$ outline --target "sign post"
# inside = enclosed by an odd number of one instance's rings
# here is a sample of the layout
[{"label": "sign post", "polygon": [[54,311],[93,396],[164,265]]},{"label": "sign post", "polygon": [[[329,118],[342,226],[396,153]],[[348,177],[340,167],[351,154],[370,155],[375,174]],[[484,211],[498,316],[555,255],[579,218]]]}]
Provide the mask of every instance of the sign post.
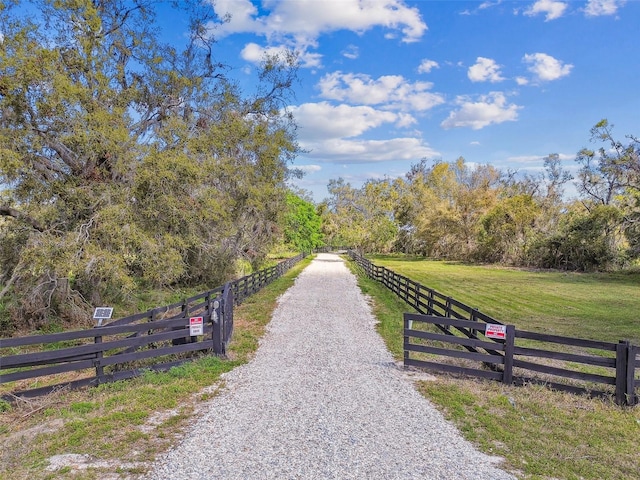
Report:
[{"label": "sign post", "polygon": [[102,321],[105,320],[111,319],[113,312],[113,307],[96,307],[93,315],[93,319],[97,321],[97,325],[98,327],[102,326]]},{"label": "sign post", "polygon": [[[113,307],[96,307],[94,311],[93,318],[96,322],[96,328],[101,327],[103,320],[108,320],[112,317],[113,311]],[[94,360],[94,365],[96,369],[96,376],[98,384],[102,383],[104,378],[104,368],[101,363],[103,356],[103,351],[101,350],[96,352],[96,357]],[[102,335],[98,335],[94,337],[94,344],[102,344]]]}]

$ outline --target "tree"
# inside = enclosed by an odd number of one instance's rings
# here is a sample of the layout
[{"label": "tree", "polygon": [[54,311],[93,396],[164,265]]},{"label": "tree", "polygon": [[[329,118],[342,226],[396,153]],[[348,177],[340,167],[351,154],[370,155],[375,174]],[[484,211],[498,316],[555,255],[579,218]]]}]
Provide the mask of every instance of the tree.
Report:
[{"label": "tree", "polygon": [[537,262],[532,256],[531,247],[546,238],[557,234],[565,205],[563,195],[564,184],[572,178],[570,174],[562,168],[559,154],[550,154],[544,158],[544,171],[537,175],[516,176],[516,172],[509,172],[501,179],[497,203],[482,217],[479,235],[479,247],[476,259],[487,262],[498,262],[513,265],[526,265]]},{"label": "tree", "polygon": [[613,127],[604,118],[590,130],[592,142],[603,142],[608,144],[608,148],[602,146],[596,151],[584,148],[579,151],[576,160],[581,166],[578,176],[579,181],[577,185],[579,192],[595,204],[610,205],[615,199],[616,195],[622,194],[628,188],[636,190],[640,189],[640,168],[639,141],[633,137],[628,137],[632,140],[627,146],[614,138],[612,133]]},{"label": "tree", "polygon": [[323,228],[327,243],[334,245],[344,245],[359,248],[371,252],[387,252],[391,250],[397,238],[398,228],[393,215],[393,206],[398,198],[395,184],[389,180],[369,180],[358,190],[341,179],[329,181],[328,189],[331,196],[324,203],[322,208],[323,216]]},{"label": "tree", "polygon": [[[629,142],[625,145],[613,136],[613,126],[604,118],[590,130],[591,142],[601,142],[606,145],[594,150],[584,148],[578,152],[576,160],[581,166],[578,176],[577,187],[583,198],[583,206],[591,213],[595,208],[600,209],[593,215],[600,219],[602,206],[612,207],[605,211],[618,210],[615,214],[608,215],[609,222],[595,222],[602,227],[604,235],[608,235],[605,244],[609,246],[611,257],[623,250],[622,239],[617,233],[622,230],[630,247],[629,253],[633,256],[640,254],[640,241],[638,225],[640,221],[640,142],[633,136],[627,136]],[[619,225],[610,225],[615,219]]]},{"label": "tree", "polygon": [[481,219],[481,229],[479,235],[479,250],[476,257],[482,261],[516,265],[522,264],[525,259],[529,245],[534,237],[536,221],[540,214],[540,207],[531,195],[522,194],[501,198],[495,206],[488,211]]},{"label": "tree", "polygon": [[620,235],[619,223],[620,211],[611,205],[596,205],[591,210],[587,210],[579,204],[574,206],[564,217],[558,232],[537,242],[532,248],[536,264],[541,267],[585,271],[606,270],[619,267],[625,256],[616,249],[618,242],[611,240]]},{"label": "tree", "polygon": [[323,245],[322,235],[321,230],[322,220],[317,212],[314,204],[289,191],[287,195],[287,211],[284,231],[285,243],[300,251],[309,252]]},{"label": "tree", "polygon": [[482,165],[470,168],[462,157],[451,163],[437,161],[430,167],[424,162],[414,167],[408,176],[409,186],[404,188],[401,209],[398,214],[406,238],[410,231],[414,252],[441,258],[462,259],[471,259],[477,247],[477,238],[480,218],[495,203],[500,172],[489,165]]},{"label": "tree", "polygon": [[14,324],[24,319],[34,327],[56,316],[67,319],[85,319],[91,304],[124,299],[139,285],[160,286],[220,282],[233,273],[235,260],[243,257],[258,266],[278,236],[284,210],[289,162],[298,151],[292,117],[280,114],[287,103],[298,63],[294,54],[265,58],[257,91],[245,97],[226,75],[227,68],[215,61],[213,37],[207,33],[212,7],[194,1],[174,2],[190,19],[190,30],[184,46],[163,45],[155,24],[156,2],[150,0],[114,1],[68,0],[33,1],[42,17],[23,18],[15,6],[4,4],[0,11],[0,182],[6,187],[0,197],[0,237],[2,296],[12,295]]}]

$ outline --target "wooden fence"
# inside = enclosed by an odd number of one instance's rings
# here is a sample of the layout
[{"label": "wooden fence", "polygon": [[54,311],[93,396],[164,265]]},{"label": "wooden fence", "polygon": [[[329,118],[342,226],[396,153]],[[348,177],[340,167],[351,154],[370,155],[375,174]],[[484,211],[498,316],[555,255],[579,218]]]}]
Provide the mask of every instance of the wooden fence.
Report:
[{"label": "wooden fence", "polygon": [[384,267],[377,266],[354,251],[349,251],[350,256],[365,272],[369,277],[380,282],[420,314],[405,313],[404,318],[404,365],[498,380],[507,384],[542,383],[556,389],[577,393],[584,392],[597,396],[613,396],[619,405],[636,405],[639,400],[637,391],[640,387],[640,348],[625,341],[614,343],[553,335],[516,329],[513,325],[506,325],[479,311]]},{"label": "wooden fence", "polygon": [[[301,254],[271,267],[176,303],[119,319],[93,329],[23,337],[0,339],[0,384],[74,372],[83,372],[80,379],[14,392],[13,396],[34,397],[64,386],[74,388],[130,378],[138,375],[144,370],[165,370],[190,360],[189,356],[196,352],[210,352],[223,356],[233,333],[233,307],[281,276],[306,255]],[[202,332],[192,336],[192,318],[194,324],[202,323]]]}]

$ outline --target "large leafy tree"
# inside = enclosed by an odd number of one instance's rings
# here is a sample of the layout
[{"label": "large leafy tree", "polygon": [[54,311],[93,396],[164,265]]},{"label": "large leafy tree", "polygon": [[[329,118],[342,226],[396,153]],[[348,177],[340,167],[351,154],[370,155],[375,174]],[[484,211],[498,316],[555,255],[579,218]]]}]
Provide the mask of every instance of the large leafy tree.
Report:
[{"label": "large leafy tree", "polygon": [[316,209],[316,206],[310,201],[290,191],[287,195],[287,210],[285,219],[284,236],[285,243],[290,246],[299,251],[309,252],[323,245],[323,236],[321,230],[322,220]]},{"label": "large leafy tree", "polygon": [[[580,165],[577,186],[582,196],[582,204],[586,212],[585,216],[594,227],[600,227],[599,235],[600,243],[607,247],[608,254],[600,257],[607,258],[606,265],[628,246],[628,252],[633,258],[640,253],[640,140],[628,134],[626,144],[613,136],[613,126],[604,118],[590,130],[590,140],[601,145],[596,149],[582,148],[575,159]],[[607,212],[607,221],[602,221],[603,212]],[[626,244],[621,242],[624,237]]]},{"label": "large leafy tree", "polygon": [[496,201],[500,171],[488,165],[468,166],[462,157],[451,163],[439,161],[429,165],[424,161],[414,167],[407,177],[407,183],[403,190],[403,199],[399,205],[398,218],[402,223],[402,228],[407,245],[411,245],[413,252],[441,258],[470,259],[477,247],[477,240],[480,219]]},{"label": "large leafy tree", "polygon": [[197,1],[174,2],[191,24],[184,46],[163,45],[155,21],[157,2],[146,0],[44,0],[25,3],[40,14],[28,16],[20,3],[0,6],[0,179],[3,189],[0,199],[0,282],[0,298],[8,298],[13,319],[40,324],[54,316],[85,319],[88,306],[125,297],[141,282],[155,286],[221,281],[232,273],[235,260],[241,256],[258,265],[275,239],[285,203],[289,161],[298,152],[291,118],[282,114],[297,67],[294,55],[265,59],[257,91],[245,95],[227,76],[227,69],[215,60],[215,45],[207,28],[212,9]]},{"label": "large leafy tree", "polygon": [[398,228],[394,216],[394,206],[398,197],[396,184],[388,179],[378,180],[369,180],[359,189],[340,178],[329,182],[328,189],[330,196],[320,207],[323,220],[323,230],[327,242],[333,245],[349,246],[362,249],[369,252],[386,252],[391,250],[397,238]]}]

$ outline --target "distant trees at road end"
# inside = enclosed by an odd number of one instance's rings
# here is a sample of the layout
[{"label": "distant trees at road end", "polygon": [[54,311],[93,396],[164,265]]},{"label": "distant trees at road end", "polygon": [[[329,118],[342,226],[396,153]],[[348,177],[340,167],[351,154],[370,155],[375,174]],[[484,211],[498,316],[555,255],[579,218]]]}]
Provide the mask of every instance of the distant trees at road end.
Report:
[{"label": "distant trees at road end", "polygon": [[[499,263],[508,265],[585,271],[614,269],[633,264],[640,255],[640,143],[636,137],[627,136],[625,142],[616,139],[608,120],[601,120],[591,130],[591,139],[598,149],[581,149],[575,159],[579,168],[575,177],[562,167],[559,155],[551,154],[544,159],[544,173],[520,176],[513,172],[503,172],[490,165],[469,166],[463,158],[450,162],[419,162],[401,179],[369,180],[359,190],[339,179],[329,183],[329,198],[319,208],[323,218],[323,229],[328,243],[354,245],[370,252],[403,252],[443,259]],[[568,201],[564,195],[566,184],[574,180],[579,197]]]}]

